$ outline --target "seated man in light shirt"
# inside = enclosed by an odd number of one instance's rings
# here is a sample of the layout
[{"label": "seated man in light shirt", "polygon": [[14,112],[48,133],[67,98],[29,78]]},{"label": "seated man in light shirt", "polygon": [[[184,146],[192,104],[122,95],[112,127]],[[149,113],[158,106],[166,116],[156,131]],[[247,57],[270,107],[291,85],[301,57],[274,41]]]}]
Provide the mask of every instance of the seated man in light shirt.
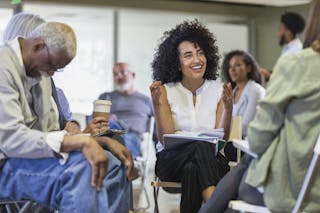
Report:
[{"label": "seated man in light shirt", "polygon": [[[39,25],[30,35],[25,38],[20,37],[9,42],[0,48],[0,56],[2,60],[0,67],[0,93],[2,97],[0,101],[1,112],[0,125],[0,189],[0,197],[14,199],[30,199],[62,212],[129,212],[129,183],[128,179],[132,165],[132,159],[128,150],[120,144],[109,138],[97,138],[81,135],[68,135],[66,131],[60,131],[57,108],[51,100],[52,89],[49,76],[53,75],[56,70],[69,64],[76,54],[76,39],[73,30],[65,24],[54,22],[50,22]],[[111,152],[104,151],[100,145],[107,147]],[[127,172],[122,164],[127,167]]]}]

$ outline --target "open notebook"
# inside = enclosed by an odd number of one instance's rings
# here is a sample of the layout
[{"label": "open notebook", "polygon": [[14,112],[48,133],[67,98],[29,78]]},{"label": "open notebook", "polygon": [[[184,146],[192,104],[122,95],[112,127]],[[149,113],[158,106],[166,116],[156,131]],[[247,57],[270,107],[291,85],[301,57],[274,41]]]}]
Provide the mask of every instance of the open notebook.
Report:
[{"label": "open notebook", "polygon": [[223,138],[224,133],[223,129],[217,129],[213,130],[199,133],[187,132],[181,132],[174,134],[164,134],[163,137],[163,141],[164,149],[175,149],[179,147],[195,141],[197,141],[208,142],[216,144],[217,143],[219,139]]}]

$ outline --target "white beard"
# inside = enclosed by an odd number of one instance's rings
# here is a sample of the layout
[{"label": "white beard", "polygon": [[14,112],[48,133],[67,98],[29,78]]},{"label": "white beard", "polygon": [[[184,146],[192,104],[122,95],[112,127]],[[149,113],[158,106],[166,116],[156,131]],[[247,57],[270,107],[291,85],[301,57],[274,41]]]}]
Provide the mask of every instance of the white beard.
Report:
[{"label": "white beard", "polygon": [[131,81],[124,84],[120,84],[120,85],[115,84],[115,90],[119,92],[124,92],[130,89],[131,89],[131,88],[133,85],[133,81]]}]

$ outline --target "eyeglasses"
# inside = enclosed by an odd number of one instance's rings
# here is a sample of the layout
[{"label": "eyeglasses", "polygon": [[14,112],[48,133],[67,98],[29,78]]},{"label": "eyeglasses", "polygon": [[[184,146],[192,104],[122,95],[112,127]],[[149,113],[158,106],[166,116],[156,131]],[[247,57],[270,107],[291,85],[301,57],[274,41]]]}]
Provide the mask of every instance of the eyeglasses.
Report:
[{"label": "eyeglasses", "polygon": [[47,51],[48,65],[50,69],[50,71],[58,72],[62,72],[64,69],[65,68],[58,68],[54,65],[52,64],[52,60],[50,58],[49,49],[47,45],[45,43],[46,51]]},{"label": "eyeglasses", "polygon": [[121,70],[117,72],[113,72],[113,76],[116,77],[121,76],[119,75],[124,76],[125,76],[130,73],[130,71],[125,69],[124,69],[122,70]]}]

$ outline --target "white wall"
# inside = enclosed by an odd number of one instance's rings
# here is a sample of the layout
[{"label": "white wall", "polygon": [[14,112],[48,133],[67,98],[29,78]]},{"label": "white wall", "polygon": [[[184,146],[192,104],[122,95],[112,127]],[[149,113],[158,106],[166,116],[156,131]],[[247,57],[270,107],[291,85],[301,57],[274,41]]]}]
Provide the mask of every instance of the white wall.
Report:
[{"label": "white wall", "polygon": [[207,26],[209,30],[215,34],[217,41],[217,43],[221,57],[222,57],[227,53],[232,50],[239,49],[243,50],[248,51],[249,47],[248,41],[249,37],[248,26],[244,24],[237,24],[215,23],[208,23]]},{"label": "white wall", "polygon": [[7,25],[7,24],[11,17],[13,13],[13,9],[11,8],[0,8],[0,44],[2,44],[3,38],[3,33]]},{"label": "white wall", "polygon": [[217,37],[217,42],[221,55],[226,52],[236,48],[239,49],[248,50],[248,27],[245,25],[239,25],[223,23],[222,22],[238,20],[244,21],[244,17],[231,17],[212,15],[203,15],[191,13],[168,12],[139,10],[119,10],[119,61],[123,61],[128,62],[136,73],[136,88],[140,91],[148,95],[149,95],[149,90],[148,88],[152,81],[151,77],[152,73],[151,68],[151,64],[155,51],[164,32],[173,28],[178,24],[185,20],[193,20],[196,18],[207,26],[212,33]]},{"label": "white wall", "polygon": [[229,22],[245,22],[248,18],[239,16],[228,16],[179,12],[167,12],[155,10],[129,9],[117,8],[118,14],[118,44],[113,44],[114,26],[114,19],[113,15],[115,8],[99,7],[87,7],[46,4],[33,4],[25,2],[25,11],[32,12],[40,15],[48,21],[62,21],[72,26],[77,34],[78,40],[78,52],[76,58],[68,65],[63,73],[56,73],[54,79],[58,87],[63,89],[70,103],[71,111],[77,113],[91,114],[92,110],[92,102],[97,98],[99,94],[105,91],[111,91],[113,87],[112,79],[113,53],[114,48],[117,47],[118,55],[117,61],[128,62],[136,73],[136,88],[143,93],[149,95],[149,90],[148,88],[152,81],[151,63],[156,49],[163,34],[163,32],[171,29],[184,20],[193,20],[196,18],[207,26],[217,37],[220,54],[235,48],[248,50],[248,30],[246,25],[238,25],[226,24]]},{"label": "white wall", "polygon": [[64,72],[55,74],[54,79],[57,86],[63,89],[70,104],[71,111],[77,113],[91,114],[93,105],[92,102],[97,99],[98,95],[103,92],[108,90],[112,90],[113,86],[112,82],[113,50],[113,11],[107,8],[72,6],[51,5],[39,4],[32,4],[26,3],[24,9],[25,11],[38,14],[47,21],[59,21],[69,24],[74,30],[77,36],[77,40],[78,46],[77,55],[73,61],[65,68]]}]

